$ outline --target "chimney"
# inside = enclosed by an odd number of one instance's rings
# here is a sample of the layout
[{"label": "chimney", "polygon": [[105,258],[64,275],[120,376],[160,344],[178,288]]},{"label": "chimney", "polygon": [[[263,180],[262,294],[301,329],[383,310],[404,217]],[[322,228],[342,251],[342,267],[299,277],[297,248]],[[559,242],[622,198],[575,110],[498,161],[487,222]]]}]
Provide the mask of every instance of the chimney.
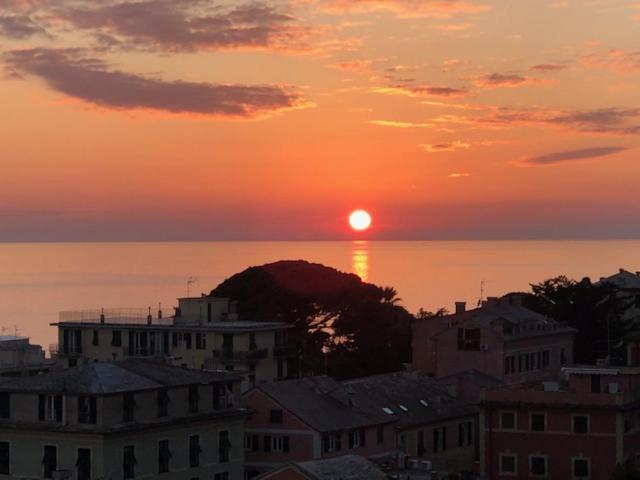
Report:
[{"label": "chimney", "polygon": [[153,318],[151,312],[151,307],[148,307],[147,324],[151,326]]},{"label": "chimney", "polygon": [[455,313],[458,314],[464,313],[466,310],[466,302],[462,301],[457,301],[459,302],[455,302]]}]

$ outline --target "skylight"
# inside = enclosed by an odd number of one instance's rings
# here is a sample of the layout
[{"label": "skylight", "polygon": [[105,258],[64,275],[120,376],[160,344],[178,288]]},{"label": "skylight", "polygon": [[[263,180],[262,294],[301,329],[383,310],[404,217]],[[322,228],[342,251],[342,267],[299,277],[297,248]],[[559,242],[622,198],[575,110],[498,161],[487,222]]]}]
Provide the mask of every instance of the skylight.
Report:
[{"label": "skylight", "polygon": [[390,408],[386,407],[383,407],[382,410],[387,414],[392,415],[393,413],[393,412]]},{"label": "skylight", "polygon": [[429,403],[425,400],[421,399],[419,403],[425,407],[429,407]]},{"label": "skylight", "polygon": [[405,411],[403,412],[408,412],[408,408],[405,406],[401,404],[399,406],[401,410]]}]

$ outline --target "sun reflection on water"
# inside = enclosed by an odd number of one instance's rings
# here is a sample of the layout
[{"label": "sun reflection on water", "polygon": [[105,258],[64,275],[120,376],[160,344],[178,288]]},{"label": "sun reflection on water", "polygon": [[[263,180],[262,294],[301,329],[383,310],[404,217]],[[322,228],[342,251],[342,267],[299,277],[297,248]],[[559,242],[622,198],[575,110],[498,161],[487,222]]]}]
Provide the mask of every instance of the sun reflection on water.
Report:
[{"label": "sun reflection on water", "polygon": [[364,281],[368,281],[369,273],[369,246],[367,241],[359,240],[361,241],[354,241],[352,245],[352,271],[356,274]]}]

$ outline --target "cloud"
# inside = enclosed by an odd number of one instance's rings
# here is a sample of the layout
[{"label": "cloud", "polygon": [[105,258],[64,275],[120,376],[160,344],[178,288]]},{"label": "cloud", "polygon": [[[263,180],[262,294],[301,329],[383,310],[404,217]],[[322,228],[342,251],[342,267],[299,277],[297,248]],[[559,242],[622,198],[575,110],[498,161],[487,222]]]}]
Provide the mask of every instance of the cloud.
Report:
[{"label": "cloud", "polygon": [[511,88],[518,87],[538,82],[537,80],[527,77],[515,74],[506,74],[495,73],[486,75],[476,80],[475,85],[481,88],[489,89],[505,87]]},{"label": "cloud", "polygon": [[336,62],[327,66],[339,70],[361,72],[371,72],[373,64],[373,60],[365,59],[358,60],[351,60]]},{"label": "cloud", "polygon": [[479,116],[455,115],[443,115],[430,120],[434,123],[468,125],[474,127],[497,128],[507,128],[519,126],[540,126],[564,128],[579,132],[618,135],[631,135],[640,134],[640,108],[611,108],[575,111],[539,108],[529,109],[515,109],[499,108]]},{"label": "cloud", "polygon": [[451,143],[435,144],[424,144],[418,145],[428,153],[432,153],[449,152],[462,149],[467,150],[472,147],[470,143],[465,143],[460,141],[456,141]]},{"label": "cloud", "polygon": [[23,15],[13,15],[9,16],[0,16],[0,34],[11,38],[22,39],[38,34],[45,35],[47,34],[46,30],[32,20],[29,16]]},{"label": "cloud", "polygon": [[459,97],[467,94],[468,90],[461,88],[442,86],[423,85],[406,83],[404,84],[398,84],[385,87],[379,87],[372,89],[376,93],[403,95],[413,97]]},{"label": "cloud", "polygon": [[530,67],[531,71],[542,72],[554,72],[566,69],[568,65],[558,64],[538,64]]},{"label": "cloud", "polygon": [[520,165],[535,166],[540,166],[561,164],[568,162],[583,161],[609,156],[627,150],[627,147],[609,146],[607,147],[599,147],[575,150],[568,151],[556,152],[539,156],[526,158],[518,162]]},{"label": "cloud", "polygon": [[468,173],[452,173],[448,175],[448,178],[458,179],[459,178],[465,178],[470,177],[470,174]]},{"label": "cloud", "polygon": [[475,1],[459,0],[316,0],[309,3],[315,3],[319,9],[332,13],[357,13],[377,11],[389,12],[404,18],[426,17],[441,18],[450,18],[458,15],[483,13],[492,9],[491,5]]},{"label": "cloud", "polygon": [[216,84],[179,81],[167,81],[109,69],[108,65],[99,59],[84,57],[81,50],[27,49],[10,51],[5,57],[5,63],[9,70],[17,74],[36,76],[44,80],[51,89],[64,94],[99,106],[116,109],[151,109],[179,114],[183,113],[244,118],[259,116],[300,105],[300,97],[285,87],[265,85]]},{"label": "cloud", "polygon": [[368,123],[380,126],[390,127],[397,128],[405,129],[414,128],[431,128],[436,125],[432,123],[418,123],[398,121],[386,120],[370,120]]},{"label": "cloud", "polygon": [[608,51],[593,53],[582,57],[581,61],[582,65],[588,68],[607,69],[619,72],[632,72],[640,69],[640,51],[629,52],[618,49],[609,49]]}]

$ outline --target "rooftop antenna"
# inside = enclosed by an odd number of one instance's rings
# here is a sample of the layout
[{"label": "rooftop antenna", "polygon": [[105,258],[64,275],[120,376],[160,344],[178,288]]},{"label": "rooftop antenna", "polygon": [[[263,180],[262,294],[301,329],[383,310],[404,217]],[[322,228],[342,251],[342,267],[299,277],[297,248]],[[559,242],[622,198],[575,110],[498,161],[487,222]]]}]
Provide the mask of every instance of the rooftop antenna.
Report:
[{"label": "rooftop antenna", "polygon": [[490,282],[484,279],[480,281],[480,297],[477,303],[478,308],[479,307],[483,305],[482,304],[485,298],[485,287],[487,283],[489,283]]},{"label": "rooftop antenna", "polygon": [[189,277],[187,280],[187,297],[190,297],[190,289],[191,285],[196,283],[197,282],[197,278],[195,277]]}]

